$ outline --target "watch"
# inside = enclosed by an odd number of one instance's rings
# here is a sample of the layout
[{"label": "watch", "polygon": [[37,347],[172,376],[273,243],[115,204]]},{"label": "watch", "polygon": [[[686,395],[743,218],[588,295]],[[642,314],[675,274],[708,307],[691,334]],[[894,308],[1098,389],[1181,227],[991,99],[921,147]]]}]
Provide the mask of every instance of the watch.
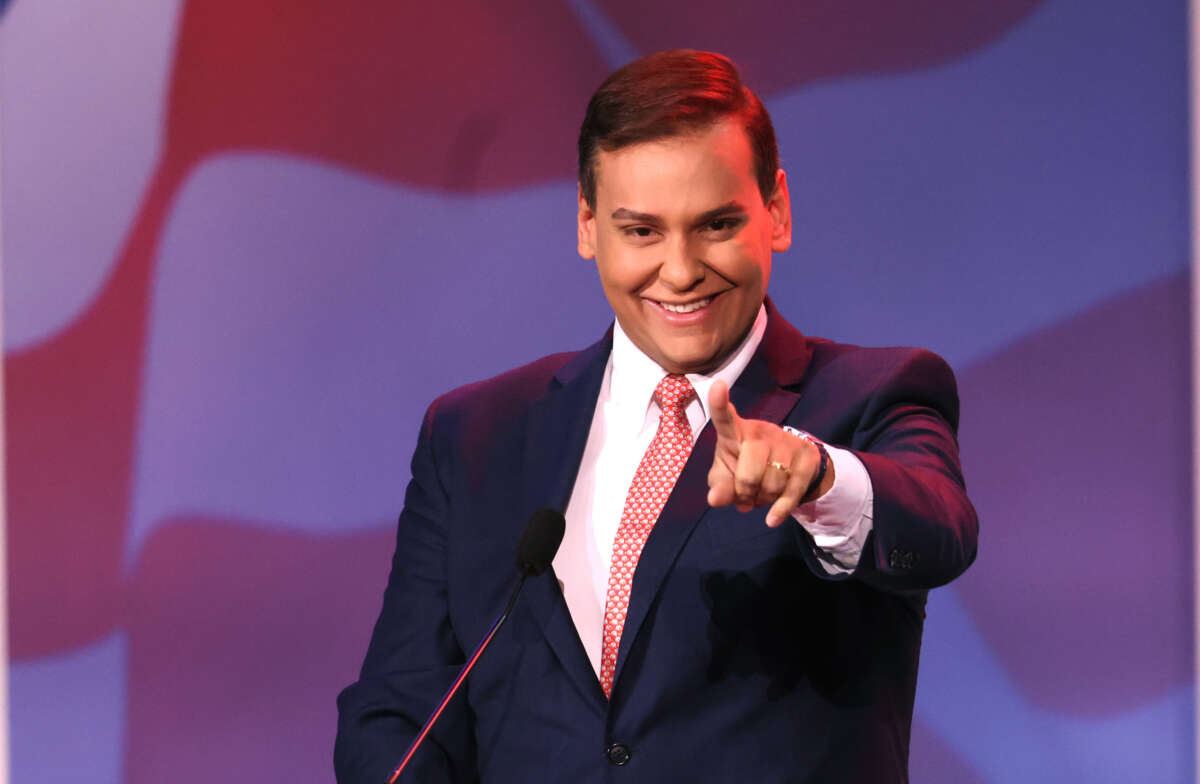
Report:
[{"label": "watch", "polygon": [[829,456],[824,443],[808,432],[784,425],[781,429],[814,445],[818,450],[820,462],[818,470],[802,497],[801,502],[812,494],[820,485],[828,472]]}]

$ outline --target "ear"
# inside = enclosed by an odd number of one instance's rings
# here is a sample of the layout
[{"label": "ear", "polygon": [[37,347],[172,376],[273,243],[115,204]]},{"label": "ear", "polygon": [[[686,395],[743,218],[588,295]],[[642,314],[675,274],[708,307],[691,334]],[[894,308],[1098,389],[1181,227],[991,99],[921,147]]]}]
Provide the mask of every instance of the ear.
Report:
[{"label": "ear", "polygon": [[772,235],[772,251],[777,252],[785,251],[790,247],[792,238],[792,229],[790,199],[787,184],[785,171],[781,168],[776,171],[776,181],[775,190],[766,207],[773,220]]},{"label": "ear", "polygon": [[587,202],[580,187],[578,191],[578,254],[585,259],[594,259],[596,255],[596,221],[594,212]]}]

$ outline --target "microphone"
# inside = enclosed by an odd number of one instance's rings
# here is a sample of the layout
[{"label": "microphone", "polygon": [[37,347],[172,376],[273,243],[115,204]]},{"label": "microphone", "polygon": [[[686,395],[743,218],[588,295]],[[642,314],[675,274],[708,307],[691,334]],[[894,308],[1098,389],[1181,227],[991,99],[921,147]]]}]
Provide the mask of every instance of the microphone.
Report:
[{"label": "microphone", "polygon": [[565,518],[561,512],[548,508],[541,508],[530,517],[519,540],[516,552],[516,564],[521,576],[504,609],[481,641],[408,749],[403,759],[388,779],[387,784],[395,783],[452,698],[473,668],[499,629],[507,619],[527,578],[541,575],[549,568],[560,545],[565,531]]},{"label": "microphone", "polygon": [[550,508],[542,508],[535,512],[529,520],[519,540],[516,552],[516,566],[524,577],[539,576],[550,566],[563,538],[565,531],[565,519],[562,513]]}]

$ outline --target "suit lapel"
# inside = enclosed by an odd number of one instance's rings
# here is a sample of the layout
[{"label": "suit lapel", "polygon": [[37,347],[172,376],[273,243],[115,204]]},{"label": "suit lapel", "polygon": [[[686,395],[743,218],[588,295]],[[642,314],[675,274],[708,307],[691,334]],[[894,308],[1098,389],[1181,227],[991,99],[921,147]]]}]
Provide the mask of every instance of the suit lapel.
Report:
[{"label": "suit lapel", "polygon": [[[661,514],[646,542],[637,564],[621,640],[615,676],[614,694],[629,652],[668,574],[696,526],[707,511],[707,474],[712,465],[716,441],[715,431],[710,421],[702,430],[687,462]],[[740,416],[778,423],[784,421],[801,396],[787,387],[799,385],[811,357],[811,349],[806,339],[780,316],[768,299],[768,327],[758,350],[730,390],[730,397]]]},{"label": "suit lapel", "polygon": [[527,514],[543,506],[563,511],[568,503],[590,429],[596,403],[611,347],[611,338],[607,337],[582,352],[557,373],[549,391],[530,406],[525,439],[522,472],[522,498]]},{"label": "suit lapel", "polygon": [[[549,391],[530,406],[524,447],[522,471],[522,502],[525,516],[542,506],[565,512],[586,444],[595,407],[611,347],[611,330],[605,338],[582,352],[557,373]],[[524,601],[541,627],[553,651],[578,688],[600,712],[604,710],[604,696],[578,635],[553,571],[527,581]]]}]

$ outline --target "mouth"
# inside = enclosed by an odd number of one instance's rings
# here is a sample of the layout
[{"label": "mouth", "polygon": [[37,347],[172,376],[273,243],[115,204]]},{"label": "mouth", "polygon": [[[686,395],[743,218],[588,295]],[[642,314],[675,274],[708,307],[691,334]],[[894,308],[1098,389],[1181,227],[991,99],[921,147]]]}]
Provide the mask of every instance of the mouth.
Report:
[{"label": "mouth", "polygon": [[650,300],[667,312],[675,314],[689,314],[703,309],[710,305],[718,295],[714,295],[686,302],[678,303],[673,303],[656,300]]}]

